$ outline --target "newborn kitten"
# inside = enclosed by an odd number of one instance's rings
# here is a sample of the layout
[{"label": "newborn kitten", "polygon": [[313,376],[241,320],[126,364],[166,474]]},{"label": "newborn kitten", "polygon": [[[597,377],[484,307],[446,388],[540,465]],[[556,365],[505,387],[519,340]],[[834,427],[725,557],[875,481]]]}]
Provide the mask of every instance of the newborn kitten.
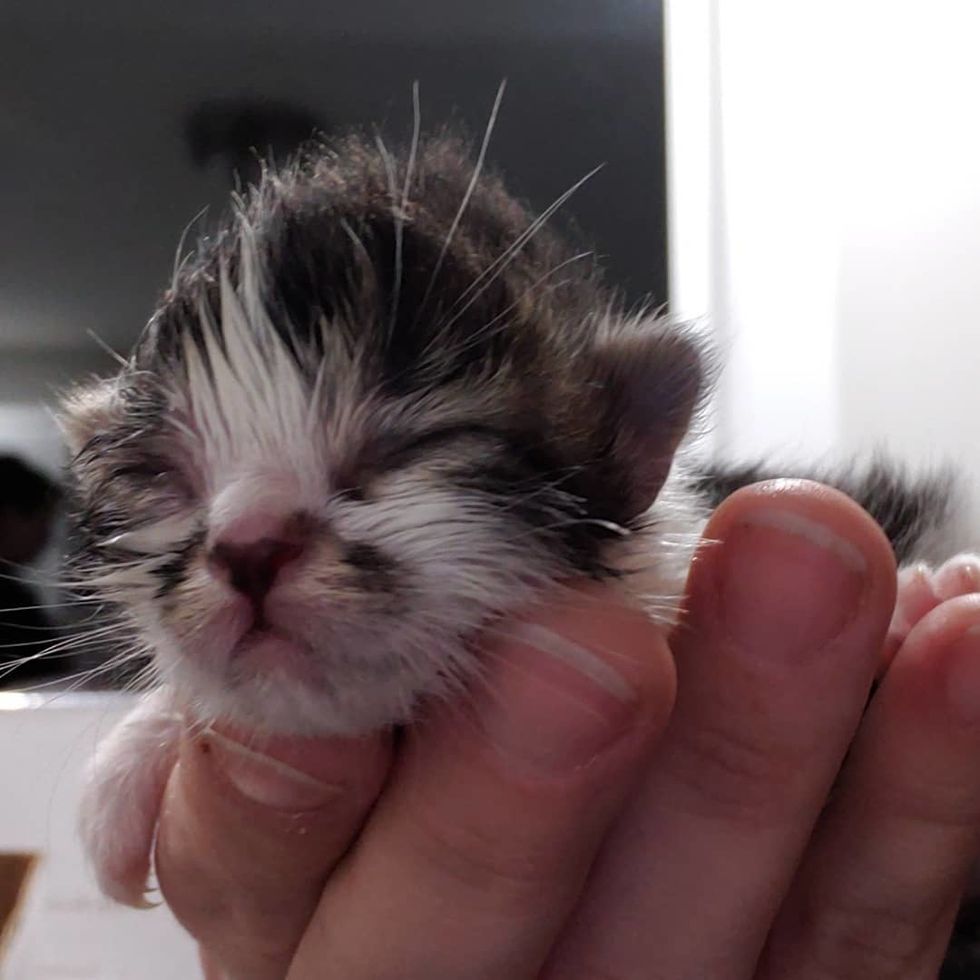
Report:
[{"label": "newborn kitten", "polygon": [[121,901],[140,902],[159,797],[172,755],[179,714],[202,726],[219,719],[259,731],[352,734],[408,721],[424,699],[457,693],[480,669],[470,638],[481,628],[568,576],[615,577],[667,622],[674,616],[703,518],[702,507],[671,464],[704,391],[704,355],[693,335],[647,313],[627,311],[603,282],[590,254],[575,254],[544,225],[567,194],[534,219],[450,137],[425,141],[403,159],[353,138],[264,177],[222,230],[182,266],[120,374],[69,395],[64,408],[84,542],[80,573],[121,615],[152,655],[158,690],[97,758],[84,814],[85,836],[104,888]]},{"label": "newborn kitten", "polygon": [[106,893],[137,906],[143,899],[158,808],[181,726],[225,721],[257,732],[354,734],[409,721],[426,699],[456,694],[479,673],[472,636],[569,576],[613,578],[657,619],[672,623],[708,508],[712,477],[693,475],[673,462],[705,392],[706,354],[693,333],[643,311],[629,311],[603,282],[590,254],[575,254],[544,225],[568,194],[535,219],[449,137],[424,141],[400,159],[353,137],[263,178],[223,229],[183,265],[119,375],[69,395],[63,424],[73,448],[84,575],[152,654],[157,688],[103,746],[92,768],[83,819],[85,841]]},{"label": "newborn kitten", "polygon": [[640,550],[645,568],[643,587],[663,614],[672,615],[699,524],[692,495],[668,480],[672,459],[702,393],[702,355],[694,338],[651,316],[626,312],[600,282],[590,256],[572,254],[488,176],[469,186],[473,170],[457,144],[444,140],[421,145],[410,166],[354,139],[262,182],[225,230],[182,268],[120,375],[69,397],[65,412],[87,548],[82,560],[88,580],[116,605],[153,652],[159,677],[194,716],[281,731],[357,733],[410,718],[421,696],[444,695],[469,679],[475,666],[465,638],[494,615],[526,601],[535,589],[570,575],[610,576]]}]

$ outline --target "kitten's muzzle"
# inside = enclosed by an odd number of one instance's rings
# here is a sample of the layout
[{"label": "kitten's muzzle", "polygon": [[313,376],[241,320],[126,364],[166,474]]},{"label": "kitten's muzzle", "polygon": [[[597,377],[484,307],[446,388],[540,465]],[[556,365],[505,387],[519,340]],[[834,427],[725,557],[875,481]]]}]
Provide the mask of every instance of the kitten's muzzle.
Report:
[{"label": "kitten's muzzle", "polygon": [[212,543],[208,556],[208,565],[211,573],[228,584],[251,602],[257,620],[261,620],[264,601],[284,568],[303,556],[310,536],[307,522],[295,515],[289,519],[271,524],[264,524],[256,535],[236,533],[235,528],[230,528]]}]

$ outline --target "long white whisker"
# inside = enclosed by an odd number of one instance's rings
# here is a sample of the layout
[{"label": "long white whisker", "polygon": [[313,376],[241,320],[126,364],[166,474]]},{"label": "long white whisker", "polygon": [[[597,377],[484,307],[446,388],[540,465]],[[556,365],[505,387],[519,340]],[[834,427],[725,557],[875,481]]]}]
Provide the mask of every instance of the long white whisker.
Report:
[{"label": "long white whisker", "polygon": [[185,226],[179,238],[177,247],[175,252],[171,280],[171,289],[176,290],[178,277],[184,265],[189,257],[189,255],[183,255],[186,239],[191,230],[198,221],[204,216],[209,209],[209,205],[204,205],[191,219]]},{"label": "long white whisker", "polygon": [[[476,331],[462,343],[446,350],[454,356],[464,353],[478,344],[487,340],[493,333],[491,328],[523,303],[527,297],[539,290],[542,284],[558,272],[570,265],[594,254],[591,250],[572,256],[556,265],[537,279],[509,305]],[[567,279],[555,284],[550,288],[557,288],[568,281]]]},{"label": "long white whisker", "polygon": [[506,86],[506,79],[503,79],[498,87],[472,176],[436,261],[432,274],[416,313],[416,321],[424,309],[435,285],[447,253],[481,175],[486,155]]},{"label": "long white whisker", "polygon": [[421,115],[419,89],[419,84],[417,80],[412,85],[413,107],[413,132],[400,203],[393,201],[396,222],[395,233],[394,287],[389,318],[389,339],[393,333],[398,312],[403,275],[403,250],[404,226],[408,203],[410,188],[416,162],[421,130]]},{"label": "long white whisker", "polygon": [[[108,661],[93,668],[87,668],[76,673],[39,682],[23,688],[26,693],[41,693],[45,690],[54,688],[58,692],[46,703],[50,703],[58,698],[71,693],[83,685],[120,667],[129,661],[137,659],[146,652],[142,647],[135,645]],[[145,668],[138,673],[137,677],[151,674],[150,668]]]},{"label": "long white whisker", "polygon": [[122,367],[129,368],[129,361],[116,351],[93,330],[89,327],[85,332],[99,347]]},{"label": "long white whisker", "polygon": [[[461,295],[450,310],[451,318],[443,324],[443,329],[448,330],[518,256],[524,248],[545,224],[577,190],[602,169],[604,165],[599,165],[580,179],[561,195],[539,215],[505,252],[481,273]],[[454,313],[455,307],[465,300],[464,305]]]}]

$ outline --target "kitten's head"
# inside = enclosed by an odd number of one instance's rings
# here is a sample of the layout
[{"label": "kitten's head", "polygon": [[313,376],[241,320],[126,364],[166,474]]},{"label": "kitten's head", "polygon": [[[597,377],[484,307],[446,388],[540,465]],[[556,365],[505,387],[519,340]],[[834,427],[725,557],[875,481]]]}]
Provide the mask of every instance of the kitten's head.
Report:
[{"label": "kitten's head", "polygon": [[152,648],[158,672],[202,719],[220,716],[277,730],[354,732],[407,718],[421,697],[445,692],[470,676],[476,666],[468,641],[474,631],[542,586],[568,576],[610,574],[613,544],[646,522],[702,388],[698,351],[690,338],[649,317],[627,315],[601,285],[589,257],[573,255],[504,191],[495,177],[478,178],[460,145],[446,138],[423,143],[414,157],[395,160],[353,138],[263,179],[226,228],[181,269],[127,364],[117,376],[67,398],[64,424],[74,448],[86,572]]}]

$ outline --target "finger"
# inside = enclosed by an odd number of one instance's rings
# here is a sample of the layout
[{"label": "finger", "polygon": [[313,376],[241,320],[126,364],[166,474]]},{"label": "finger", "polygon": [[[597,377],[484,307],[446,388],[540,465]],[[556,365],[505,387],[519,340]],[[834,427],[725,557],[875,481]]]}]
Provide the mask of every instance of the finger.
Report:
[{"label": "finger", "polygon": [[942,600],[935,587],[935,571],[926,563],[916,563],[899,570],[895,608],[882,651],[882,656],[879,665],[879,673],[883,676],[911,630],[926,614],[939,605]]},{"label": "finger", "polygon": [[384,976],[406,980],[520,980],[534,976],[579,890],[600,840],[651,744],[663,728],[674,696],[674,668],[664,636],[641,613],[620,604],[607,590],[574,591],[533,614],[510,639],[498,641],[487,652],[487,678],[466,710],[444,710],[410,735],[393,780],[351,855],[334,876],[296,958],[289,980],[375,980]]},{"label": "finger", "polygon": [[177,765],[165,793],[156,849],[156,872],[164,896],[179,920],[200,941],[211,975],[232,977],[236,980],[281,980],[319,898],[326,877],[348,847],[380,789],[390,757],[386,738],[320,740],[291,738],[250,739],[237,733],[209,731],[183,741]]},{"label": "finger", "polygon": [[898,590],[895,609],[882,652],[879,670],[882,676],[913,627],[933,609],[945,600],[980,591],[980,557],[967,553],[952,557],[936,570],[921,562],[900,569],[898,577]]},{"label": "finger", "polygon": [[936,977],[952,925],[955,911],[980,841],[980,609],[980,595],[952,599],[928,615],[910,634],[873,701],[842,778],[775,928],[760,976],[767,980],[821,978]]},{"label": "finger", "polygon": [[935,571],[935,590],[941,599],[945,600],[968,594],[980,592],[980,559],[977,555],[965,553],[951,558]]},{"label": "finger", "polygon": [[224,980],[223,973],[208,953],[204,950],[199,948],[199,958],[202,971],[203,980]]},{"label": "finger", "polygon": [[709,522],[705,537],[718,543],[703,549],[694,564],[688,589],[689,615],[673,639],[678,668],[678,700],[670,724],[637,793],[615,827],[590,878],[588,892],[567,927],[546,976],[550,979],[597,976],[713,979],[750,976],[780,902],[866,702],[880,645],[894,604],[895,572],[890,546],[872,520],[846,497],[814,484],[787,481],[753,487],[730,497]]}]

